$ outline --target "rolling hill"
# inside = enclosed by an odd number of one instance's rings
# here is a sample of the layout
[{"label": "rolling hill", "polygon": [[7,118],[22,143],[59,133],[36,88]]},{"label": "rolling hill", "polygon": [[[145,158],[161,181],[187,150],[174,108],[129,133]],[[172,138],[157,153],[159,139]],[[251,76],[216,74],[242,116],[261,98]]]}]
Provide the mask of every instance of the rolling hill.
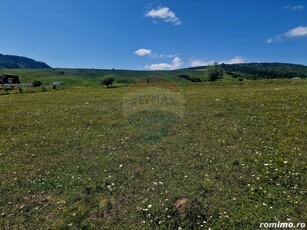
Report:
[{"label": "rolling hill", "polygon": [[[232,76],[236,78],[237,77],[241,77],[249,79],[263,79],[286,78],[293,78],[297,77],[302,78],[307,78],[307,66],[297,64],[279,63],[243,63],[239,64],[219,64],[227,74]],[[205,70],[208,66],[202,66],[198,67],[193,67],[188,69],[199,70]]]},{"label": "rolling hill", "polygon": [[[36,61],[30,58],[23,57],[12,55],[4,55],[0,54],[0,68],[3,68],[3,73],[18,75],[22,83],[30,83],[34,80],[39,80],[43,82],[62,81],[70,85],[98,85],[103,78],[108,77],[113,77],[117,83],[131,83],[140,78],[155,77],[159,77],[166,78],[174,82],[187,82],[195,80],[202,81],[208,81],[207,66],[202,66],[173,70],[157,71],[135,70],[79,69],[52,68],[43,62]],[[223,81],[232,81],[239,78],[252,80],[261,79],[292,78],[307,78],[307,66],[297,64],[279,63],[252,63],[230,64],[223,64],[218,65],[224,70],[224,77]],[[181,77],[185,75],[185,79]]]},{"label": "rolling hill", "polygon": [[43,62],[37,61],[33,59],[25,57],[13,55],[6,55],[0,54],[0,68],[9,69],[47,69],[51,68],[50,66]]}]

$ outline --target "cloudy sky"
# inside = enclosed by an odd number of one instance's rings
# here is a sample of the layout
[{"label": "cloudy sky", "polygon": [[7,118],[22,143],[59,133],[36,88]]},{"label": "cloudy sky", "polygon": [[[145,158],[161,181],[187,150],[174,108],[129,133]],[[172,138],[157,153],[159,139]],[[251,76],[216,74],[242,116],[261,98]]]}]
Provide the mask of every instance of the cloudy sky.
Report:
[{"label": "cloudy sky", "polygon": [[307,65],[307,0],[191,0],[65,0],[0,0],[0,13],[0,54],[12,54],[30,57],[45,62],[53,67],[90,68],[143,69],[151,70],[162,69],[173,69],[210,64],[215,61],[222,63],[261,62],[282,62],[303,64]]}]

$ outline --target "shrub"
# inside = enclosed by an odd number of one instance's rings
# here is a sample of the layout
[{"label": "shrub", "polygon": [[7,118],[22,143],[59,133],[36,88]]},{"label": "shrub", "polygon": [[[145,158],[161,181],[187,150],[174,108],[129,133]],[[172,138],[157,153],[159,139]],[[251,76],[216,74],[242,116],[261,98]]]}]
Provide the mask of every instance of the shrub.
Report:
[{"label": "shrub", "polygon": [[42,85],[43,83],[42,82],[38,80],[34,80],[32,83],[33,88],[34,87],[38,87]]},{"label": "shrub", "polygon": [[101,81],[101,85],[104,85],[108,87],[106,88],[110,88],[112,85],[114,81],[114,78],[110,77],[106,78]]},{"label": "shrub", "polygon": [[230,71],[226,71],[226,74],[232,76],[236,73]]},{"label": "shrub", "polygon": [[199,78],[195,78],[191,77],[188,75],[182,74],[184,75],[178,75],[179,78],[183,78],[190,81],[195,82],[201,82],[201,79]]},{"label": "shrub", "polygon": [[9,93],[9,89],[5,87],[5,88],[2,89],[3,93],[1,94],[5,95],[8,95]]},{"label": "shrub", "polygon": [[223,74],[223,69],[219,67],[217,62],[215,62],[214,65],[207,67],[208,79],[209,81],[213,81],[213,82],[221,78],[222,78]]},{"label": "shrub", "polygon": [[239,78],[240,76],[240,74],[239,73],[235,73],[235,71],[232,75],[233,78]]},{"label": "shrub", "polygon": [[190,76],[186,75],[180,75],[177,77],[182,78],[183,78],[187,80],[190,80]]},{"label": "shrub", "polygon": [[41,89],[42,92],[47,92],[48,91],[46,87],[44,86],[42,86]]},{"label": "shrub", "polygon": [[190,81],[195,82],[201,82],[201,79],[199,78],[190,78]]}]

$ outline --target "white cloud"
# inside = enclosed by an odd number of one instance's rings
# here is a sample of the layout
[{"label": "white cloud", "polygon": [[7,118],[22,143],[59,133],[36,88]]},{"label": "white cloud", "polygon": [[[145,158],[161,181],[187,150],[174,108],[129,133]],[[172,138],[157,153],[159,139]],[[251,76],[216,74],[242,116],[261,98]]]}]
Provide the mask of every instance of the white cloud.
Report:
[{"label": "white cloud", "polygon": [[191,67],[195,67],[208,65],[209,63],[210,62],[205,62],[201,60],[191,60],[190,63]]},{"label": "white cloud", "polygon": [[265,42],[269,44],[275,42],[280,42],[284,40],[285,38],[289,38],[302,37],[307,36],[307,26],[299,26],[297,27],[292,29],[285,33],[281,35],[276,36],[268,39],[268,40]]},{"label": "white cloud", "polygon": [[182,66],[182,62],[180,58],[179,57],[175,57],[172,62],[173,63],[162,63],[147,65],[146,64],[145,69],[156,70],[171,70],[180,68]]},{"label": "white cloud", "polygon": [[245,62],[245,58],[241,56],[236,56],[230,59],[231,60],[226,60],[219,63],[231,64],[245,63],[243,62]]},{"label": "white cloud", "polygon": [[180,25],[182,23],[178,17],[177,17],[175,13],[171,11],[168,7],[161,7],[163,8],[152,9],[148,12],[147,12],[145,16],[150,17],[154,19],[161,19],[165,21],[166,22],[170,22],[174,24],[175,25]]},{"label": "white cloud", "polygon": [[279,35],[268,39],[266,42],[268,44],[275,42],[279,42],[283,41],[283,36],[281,35]]},{"label": "white cloud", "polygon": [[[244,63],[245,62],[245,58],[241,56],[236,56],[228,60],[225,60],[217,61],[219,63],[229,64],[233,64]],[[191,67],[195,67],[202,66],[211,65],[215,63],[213,62],[217,62],[216,61],[212,61],[204,62],[206,61],[192,59],[190,62]]]},{"label": "white cloud", "polygon": [[139,56],[143,56],[152,54],[152,51],[147,49],[139,49],[134,52],[134,53]]},{"label": "white cloud", "polygon": [[159,58],[163,58],[166,56],[164,54],[160,54],[154,53],[154,55],[153,53],[151,57],[158,59]]},{"label": "white cloud", "polygon": [[178,56],[178,54],[167,54],[169,55],[163,54],[153,53],[153,51],[148,49],[142,49],[144,48],[140,49],[139,49],[134,52],[134,54],[135,54],[139,56],[151,56],[149,57],[159,59],[164,58],[174,58]]},{"label": "white cloud", "polygon": [[167,55],[166,56],[166,57],[173,58],[179,55],[177,54],[169,54]]},{"label": "white cloud", "polygon": [[307,36],[307,25],[306,27],[302,26],[298,26],[300,27],[297,27],[291,30],[286,33],[285,34],[286,37],[296,37]]},{"label": "white cloud", "polygon": [[179,69],[177,68],[181,67],[182,63],[181,59],[179,57],[175,57],[172,62],[172,67],[175,69]]},{"label": "white cloud", "polygon": [[302,5],[297,5],[295,6],[286,6],[283,8],[294,11],[299,11],[304,10],[304,6]]}]

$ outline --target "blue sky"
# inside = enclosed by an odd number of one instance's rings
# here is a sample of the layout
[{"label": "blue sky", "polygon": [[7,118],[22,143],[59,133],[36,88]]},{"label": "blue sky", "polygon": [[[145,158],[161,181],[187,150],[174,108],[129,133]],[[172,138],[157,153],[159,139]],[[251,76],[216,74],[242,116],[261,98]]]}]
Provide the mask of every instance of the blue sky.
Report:
[{"label": "blue sky", "polygon": [[307,65],[307,0],[177,0],[158,0],[154,1],[146,0],[0,0],[0,13],[0,53],[25,56],[45,62],[53,67],[88,68],[145,69],[173,69],[208,64],[214,61],[229,63],[252,62],[282,62],[303,64]]}]

